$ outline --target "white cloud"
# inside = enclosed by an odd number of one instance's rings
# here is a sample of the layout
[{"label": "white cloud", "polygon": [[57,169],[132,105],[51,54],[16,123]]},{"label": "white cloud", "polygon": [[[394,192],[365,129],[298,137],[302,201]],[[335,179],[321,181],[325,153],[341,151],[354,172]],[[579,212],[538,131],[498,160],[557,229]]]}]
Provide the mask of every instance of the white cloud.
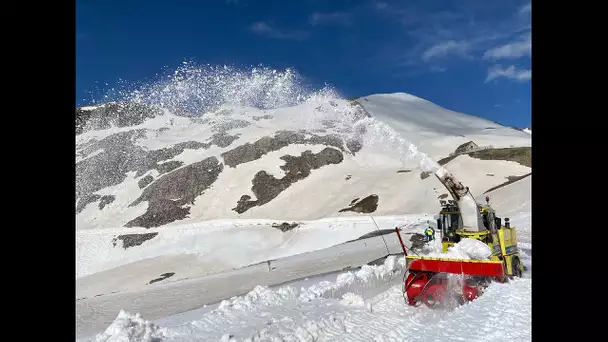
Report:
[{"label": "white cloud", "polygon": [[250,30],[257,35],[264,36],[276,39],[293,40],[304,40],[309,38],[309,33],[305,31],[299,31],[301,30],[293,31],[284,31],[272,26],[265,22],[256,22],[250,26]]},{"label": "white cloud", "polygon": [[484,58],[493,60],[502,59],[517,58],[531,55],[531,34],[526,34],[521,40],[493,48],[488,50],[484,54]]},{"label": "white cloud", "polygon": [[431,72],[435,73],[439,73],[447,71],[447,68],[438,66],[432,66],[430,69]]},{"label": "white cloud", "polygon": [[531,13],[531,3],[528,3],[520,8],[519,12],[520,14]]},{"label": "white cloud", "polygon": [[512,65],[505,69],[503,69],[501,65],[496,65],[488,69],[488,74],[485,83],[486,83],[498,78],[503,77],[517,81],[524,82],[528,81],[532,78],[531,70],[525,69],[518,69]]},{"label": "white cloud", "polygon": [[351,24],[351,14],[344,12],[340,12],[326,13],[316,12],[311,15],[309,20],[311,25],[315,26],[322,25],[329,25],[333,24],[342,25],[346,26]]},{"label": "white cloud", "polygon": [[464,55],[469,47],[469,43],[462,41],[449,40],[442,42],[436,44],[427,49],[422,55],[422,60],[427,61],[433,58],[444,57],[450,54]]},{"label": "white cloud", "polygon": [[388,4],[384,2],[380,1],[376,1],[372,3],[372,4],[374,8],[380,10],[384,10],[388,8]]}]

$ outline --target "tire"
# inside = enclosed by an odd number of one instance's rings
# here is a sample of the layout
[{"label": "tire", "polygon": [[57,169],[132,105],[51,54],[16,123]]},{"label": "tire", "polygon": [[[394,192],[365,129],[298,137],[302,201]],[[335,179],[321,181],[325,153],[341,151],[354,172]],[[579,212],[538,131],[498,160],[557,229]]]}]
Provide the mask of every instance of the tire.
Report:
[{"label": "tire", "polygon": [[518,257],[514,257],[512,260],[512,264],[513,276],[521,278],[522,277],[521,264],[521,263]]}]

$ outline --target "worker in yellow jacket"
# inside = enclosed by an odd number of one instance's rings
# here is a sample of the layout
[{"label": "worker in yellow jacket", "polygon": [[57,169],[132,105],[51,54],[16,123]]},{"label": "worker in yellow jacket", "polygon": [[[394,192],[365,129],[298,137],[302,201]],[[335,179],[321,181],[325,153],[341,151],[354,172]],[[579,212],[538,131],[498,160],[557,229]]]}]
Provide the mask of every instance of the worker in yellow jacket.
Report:
[{"label": "worker in yellow jacket", "polygon": [[425,230],[425,234],[427,242],[431,241],[435,239],[434,234],[435,236],[435,232],[432,226],[429,225]]}]

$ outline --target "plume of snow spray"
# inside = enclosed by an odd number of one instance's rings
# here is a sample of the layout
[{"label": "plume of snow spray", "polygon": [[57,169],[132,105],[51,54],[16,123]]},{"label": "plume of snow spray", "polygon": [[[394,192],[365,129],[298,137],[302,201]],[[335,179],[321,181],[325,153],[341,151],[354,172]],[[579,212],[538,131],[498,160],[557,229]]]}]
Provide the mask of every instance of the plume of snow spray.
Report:
[{"label": "plume of snow spray", "polygon": [[166,71],[158,76],[155,80],[145,83],[130,83],[120,80],[118,89],[113,88],[103,97],[108,100],[125,101],[157,106],[166,108],[178,115],[200,116],[221,106],[227,104],[246,106],[266,109],[292,106],[305,101],[307,96],[311,91],[305,87],[298,74],[292,69],[278,71],[263,66],[244,69],[228,66],[198,65],[192,62],[183,62],[181,66],[172,71]]},{"label": "plume of snow spray", "polygon": [[322,108],[320,112],[313,110],[302,114],[309,127],[331,118],[336,121],[343,127],[342,134],[350,140],[357,140],[365,146],[376,146],[397,155],[404,161],[415,161],[423,171],[435,172],[440,166],[428,156],[420,151],[414,144],[397,134],[392,128],[372,118],[363,115],[359,104],[343,99],[333,87],[326,86],[321,89],[314,89],[306,85],[302,77],[293,68],[280,71],[261,66],[242,69],[230,66],[197,65],[193,62],[184,62],[181,66],[172,71],[166,71],[153,81],[145,83],[130,83],[120,80],[118,88],[112,88],[103,98],[108,101],[129,102],[165,108],[177,115],[188,116],[202,116],[223,106],[230,105],[270,109],[306,104],[315,109]]}]

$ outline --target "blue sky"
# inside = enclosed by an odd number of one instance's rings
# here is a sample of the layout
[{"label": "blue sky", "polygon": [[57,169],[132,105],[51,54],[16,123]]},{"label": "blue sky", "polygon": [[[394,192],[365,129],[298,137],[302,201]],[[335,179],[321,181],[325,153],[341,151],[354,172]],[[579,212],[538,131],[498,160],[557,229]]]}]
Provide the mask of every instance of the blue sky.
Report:
[{"label": "blue sky", "polygon": [[531,124],[531,8],[529,0],[454,0],[450,1],[428,0],[409,1],[383,0],[153,0],[104,1],[76,0],[76,105],[84,105],[91,102],[90,92],[106,82],[110,88],[120,78],[131,82],[152,77],[166,67],[176,68],[185,60],[192,58],[200,63],[245,66],[262,64],[276,69],[293,68],[316,85],[331,84],[348,98],[386,92],[406,92],[424,98],[448,109],[484,117],[506,125],[524,127]]}]

